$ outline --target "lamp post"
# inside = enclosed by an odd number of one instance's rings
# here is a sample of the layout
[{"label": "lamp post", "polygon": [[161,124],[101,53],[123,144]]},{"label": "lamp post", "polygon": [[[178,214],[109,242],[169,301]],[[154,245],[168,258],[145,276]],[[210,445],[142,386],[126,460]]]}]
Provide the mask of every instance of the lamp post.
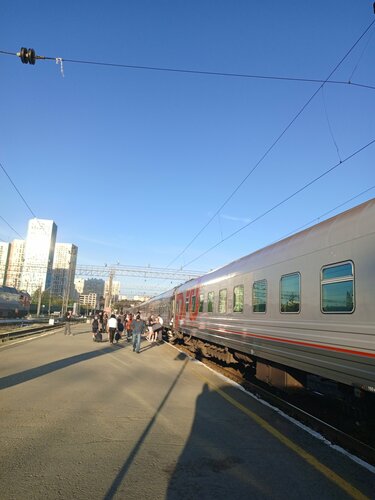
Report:
[{"label": "lamp post", "polygon": [[37,309],[37,317],[39,317],[40,313],[42,297],[42,286],[40,285],[39,289],[39,293]]}]

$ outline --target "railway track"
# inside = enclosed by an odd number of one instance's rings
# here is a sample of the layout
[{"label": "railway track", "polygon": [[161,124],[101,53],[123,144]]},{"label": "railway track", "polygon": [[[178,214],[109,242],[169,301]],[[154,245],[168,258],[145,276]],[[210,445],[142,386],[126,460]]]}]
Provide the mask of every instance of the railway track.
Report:
[{"label": "railway track", "polygon": [[50,325],[46,323],[32,326],[20,327],[12,329],[5,329],[0,332],[0,342],[2,343],[17,339],[34,335],[48,331],[53,331],[62,328],[64,325],[64,323],[59,323],[55,325]]},{"label": "railway track", "polygon": [[[342,416],[338,405],[328,405],[328,411],[322,403],[322,399],[317,395],[311,395],[307,393],[303,393],[302,397],[290,397],[268,387],[255,380],[247,380],[238,370],[231,367],[224,366],[212,360],[196,354],[193,349],[186,345],[176,342],[175,345],[182,351],[192,357],[200,361],[212,369],[241,385],[244,389],[279,409],[289,416],[293,418],[319,433],[332,443],[341,447],[359,458],[372,465],[375,465],[375,450],[371,440],[371,436],[368,436],[368,440],[372,444],[367,444],[366,436],[362,437],[361,431],[354,426],[348,424],[345,430],[335,421],[339,420],[339,414]],[[172,338],[171,343],[174,343]]]}]

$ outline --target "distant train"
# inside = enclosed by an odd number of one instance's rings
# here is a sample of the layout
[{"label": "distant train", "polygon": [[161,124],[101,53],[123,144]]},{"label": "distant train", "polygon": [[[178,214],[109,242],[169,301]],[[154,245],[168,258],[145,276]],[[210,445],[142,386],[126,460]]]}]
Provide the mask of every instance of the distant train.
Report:
[{"label": "distant train", "polygon": [[0,318],[20,318],[24,317],[29,313],[30,307],[31,297],[27,292],[23,292],[17,291],[17,289],[12,287],[2,286],[0,289]]},{"label": "distant train", "polygon": [[338,394],[342,398],[375,398],[375,198],[365,203],[196,279],[192,280],[150,300],[139,308],[143,315],[160,314],[175,337],[187,339],[191,346],[194,342],[203,355],[229,363],[237,362],[260,380],[285,390],[297,390],[303,387],[326,393]]}]

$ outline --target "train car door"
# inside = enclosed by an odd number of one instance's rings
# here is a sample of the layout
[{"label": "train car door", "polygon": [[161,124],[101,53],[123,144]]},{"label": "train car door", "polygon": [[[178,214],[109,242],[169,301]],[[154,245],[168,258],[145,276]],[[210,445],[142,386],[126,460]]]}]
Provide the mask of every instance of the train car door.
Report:
[{"label": "train car door", "polygon": [[176,296],[176,305],[175,324],[175,328],[179,328],[181,321],[185,318],[186,314],[185,310],[184,295],[183,293],[178,293]]}]

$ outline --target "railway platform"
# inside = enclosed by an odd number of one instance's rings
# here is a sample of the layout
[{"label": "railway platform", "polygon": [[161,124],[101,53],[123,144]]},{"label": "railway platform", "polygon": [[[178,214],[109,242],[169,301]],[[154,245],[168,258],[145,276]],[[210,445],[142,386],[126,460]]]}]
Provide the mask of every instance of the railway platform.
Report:
[{"label": "railway platform", "polygon": [[89,324],[79,324],[72,327],[74,335],[65,337],[63,329],[0,346],[1,433],[0,438],[0,455],[1,463],[0,490],[2,500],[26,499],[224,499],[375,499],[375,468],[343,453],[265,404],[241,390],[234,384],[187,357],[171,345],[142,342],[140,354],[134,353],[131,345],[122,340],[119,344],[93,343]]}]

